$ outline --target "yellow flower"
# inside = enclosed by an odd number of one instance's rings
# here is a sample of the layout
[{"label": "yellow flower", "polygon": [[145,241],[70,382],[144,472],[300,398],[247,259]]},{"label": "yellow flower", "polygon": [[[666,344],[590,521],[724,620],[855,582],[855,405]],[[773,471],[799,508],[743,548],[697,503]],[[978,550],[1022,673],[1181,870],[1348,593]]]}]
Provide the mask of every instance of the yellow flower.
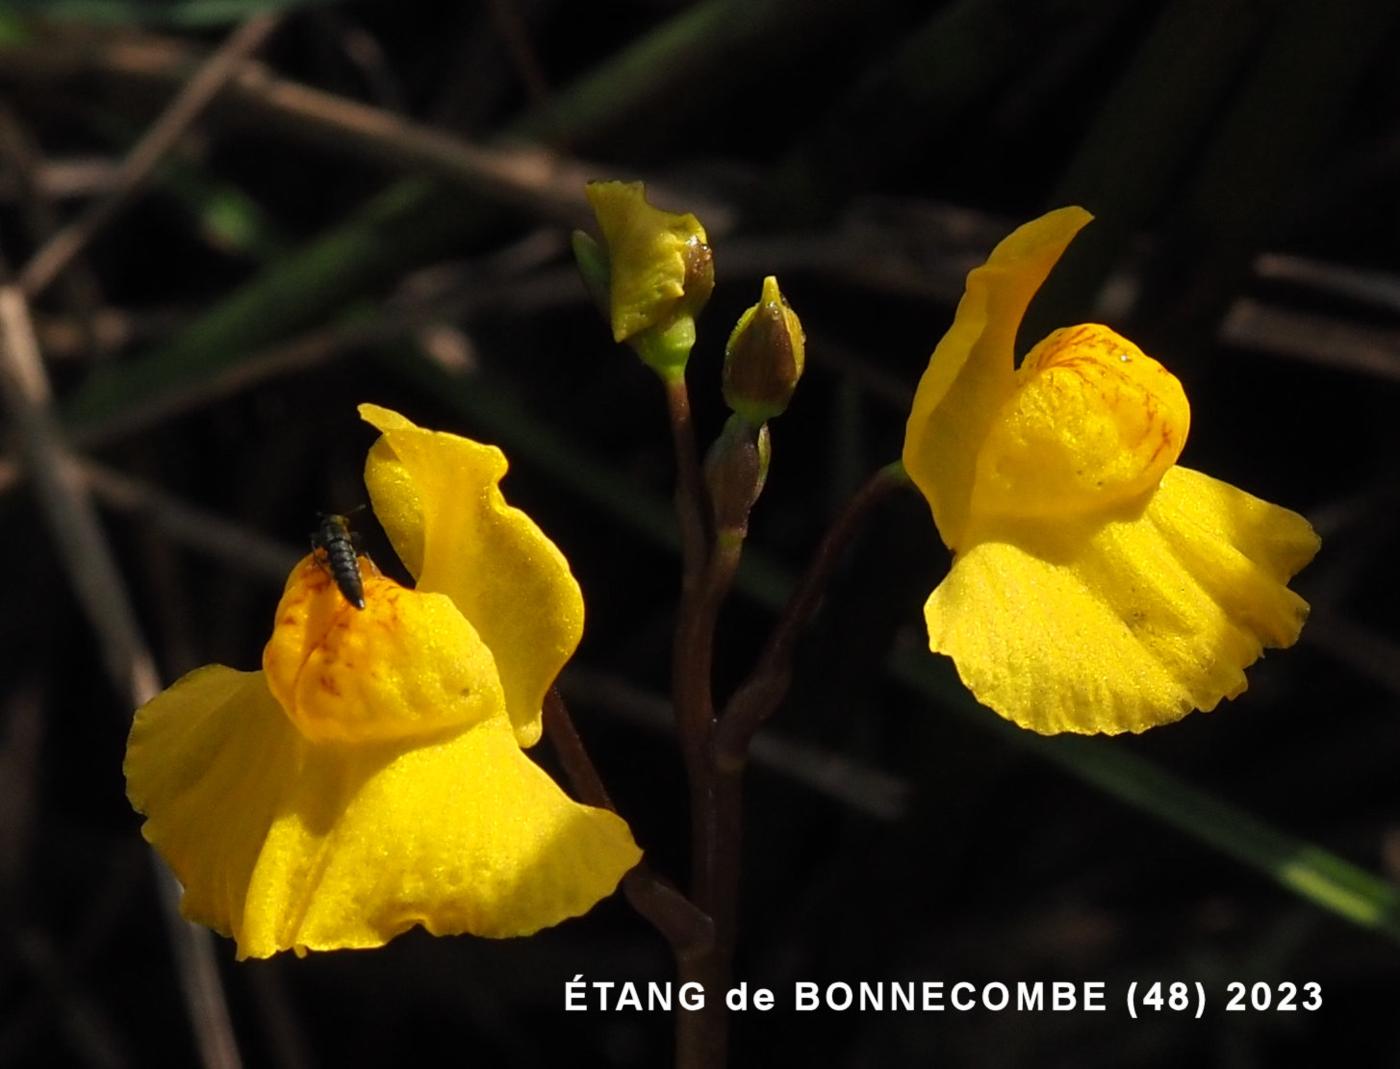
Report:
[{"label": "yellow flower", "polygon": [[[682,370],[695,340],[695,319],[711,295],[714,283],[713,260],[705,230],[695,215],[665,212],[646,203],[643,183],[589,182],[585,191],[602,231],[608,266],[608,315],[615,341],[632,345],[644,361],[665,376]],[[590,258],[596,250],[583,234]]]},{"label": "yellow flower", "polygon": [[540,738],[542,697],[582,635],[581,593],[562,555],[525,514],[506,504],[497,485],[507,466],[500,450],[452,435],[421,429],[392,411],[365,404],[359,412],[382,433],[367,460],[366,480],[377,516],[418,585],[410,590],[379,574],[363,556],[365,609],[352,607],[314,556],[301,560],[288,579],[259,672],[241,672],[216,664],[193,671],[137,711],[124,766],[131,803],[148,818],[142,829],[182,882],[184,916],[235,938],[239,959],[295,951],[378,946],[417,923],[435,934],[524,935],[589,910],[641,857],[624,821],[609,812],[575,803],[520,750]]},{"label": "yellow flower", "polygon": [[970,274],[952,326],[937,347],[919,385],[906,430],[903,465],[930,504],[940,535],[955,555],[951,570],[924,606],[931,650],[952,656],[960,676],[978,700],[1020,725],[1042,733],[1143,731],[1240,694],[1247,686],[1243,671],[1267,647],[1286,647],[1296,641],[1309,607],[1284,584],[1315,555],[1320,541],[1304,518],[1176,463],[1187,438],[1190,410],[1179,382],[1162,366],[1105,326],[1090,324],[1054,331],[1015,368],[1012,346],[1027,305],[1077,231],[1091,218],[1083,208],[1056,210],[1014,231]]}]

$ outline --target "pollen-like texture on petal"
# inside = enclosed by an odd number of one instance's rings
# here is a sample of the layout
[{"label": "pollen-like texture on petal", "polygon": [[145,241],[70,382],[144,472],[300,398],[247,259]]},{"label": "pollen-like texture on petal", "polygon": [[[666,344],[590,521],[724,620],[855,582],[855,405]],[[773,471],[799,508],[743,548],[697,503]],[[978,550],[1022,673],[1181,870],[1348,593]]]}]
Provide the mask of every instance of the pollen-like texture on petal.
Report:
[{"label": "pollen-like texture on petal", "polygon": [[613,814],[573,802],[519,750],[507,719],[499,716],[437,742],[354,745],[309,742],[293,727],[267,688],[264,675],[211,666],[192,673],[137,712],[125,766],[131,803],[148,817],[142,832],[167,860],[185,889],[181,908],[187,917],[236,938],[240,959],[280,952],[379,946],[416,923],[436,934],[523,935],[584,912],[610,892],[641,856],[624,822]]},{"label": "pollen-like texture on petal", "polygon": [[492,652],[447,595],[407,589],[363,563],[364,610],[348,604],[323,566],[309,555],[292,571],[277,610],[273,632],[263,652],[268,687],[302,734],[309,740],[363,743],[428,737],[474,724],[505,712],[505,701]]},{"label": "pollen-like texture on petal", "polygon": [[399,555],[417,579],[418,590],[447,594],[493,654],[519,744],[529,747],[541,736],[540,712],[544,694],[581,640],[584,607],[581,592],[564,556],[524,512],[507,504],[498,485],[507,468],[500,450],[451,434],[421,429],[397,413],[372,405],[361,405],[360,413],[383,434],[371,450],[364,474],[374,510]]},{"label": "pollen-like texture on petal", "polygon": [[706,234],[698,219],[692,213],[676,214],[657,209],[645,201],[643,183],[589,182],[585,192],[598,220],[608,251],[610,266],[611,324],[615,341],[621,342],[658,323],[685,294],[686,267],[685,248],[689,241],[706,242]]},{"label": "pollen-like texture on petal", "polygon": [[979,450],[1000,409],[1015,389],[1014,352],[1016,334],[1029,302],[1078,230],[1092,218],[1083,208],[1069,207],[1054,211],[1015,230],[995,248],[985,264],[971,271],[953,323],[936,348],[918,386],[906,429],[903,456],[905,469],[930,504],[940,536],[950,548],[960,549],[967,520]]},{"label": "pollen-like texture on petal", "polygon": [[1172,466],[1157,489],[1106,514],[1048,522],[1041,519],[990,519],[980,523],[925,607],[931,649],[952,656],[960,676],[978,700],[1022,726],[1042,733],[1139,731],[1183,717],[1194,708],[1207,709],[1247,688],[1243,669],[1259,657],[1264,647],[1287,647],[1297,640],[1308,605],[1284,584],[1313,557],[1320,543],[1305,519],[1203,474]]}]

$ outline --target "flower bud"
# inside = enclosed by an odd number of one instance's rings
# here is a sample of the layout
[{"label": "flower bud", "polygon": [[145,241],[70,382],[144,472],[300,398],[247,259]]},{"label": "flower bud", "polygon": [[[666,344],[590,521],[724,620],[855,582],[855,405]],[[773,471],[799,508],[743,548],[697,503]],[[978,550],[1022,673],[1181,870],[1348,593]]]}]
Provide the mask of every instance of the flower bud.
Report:
[{"label": "flower bud", "polygon": [[734,537],[741,539],[746,535],[749,515],[763,489],[770,461],[770,440],[767,425],[755,426],[740,414],[730,415],[721,434],[711,447],[705,458],[703,474],[711,502],[716,533],[719,538]]},{"label": "flower bud", "polygon": [[[683,369],[695,339],[694,319],[709,298],[714,286],[713,259],[704,229],[693,214],[668,213],[647,204],[642,183],[612,182],[589,182],[586,192],[602,231],[608,275],[608,316],[615,340],[631,345],[643,360],[665,376]],[[577,238],[574,248],[591,289],[599,272],[596,254],[585,264]]]},{"label": "flower bud", "polygon": [[803,370],[805,354],[805,336],[798,318],[782,297],[775,276],[765,278],[760,301],[741,316],[727,343],[723,375],[724,398],[729,407],[755,425],[762,424],[785,411]]},{"label": "flower bud", "polygon": [[571,246],[581,276],[589,295],[605,320],[610,320],[610,266],[606,250],[590,235],[580,230],[574,230],[571,236]]}]

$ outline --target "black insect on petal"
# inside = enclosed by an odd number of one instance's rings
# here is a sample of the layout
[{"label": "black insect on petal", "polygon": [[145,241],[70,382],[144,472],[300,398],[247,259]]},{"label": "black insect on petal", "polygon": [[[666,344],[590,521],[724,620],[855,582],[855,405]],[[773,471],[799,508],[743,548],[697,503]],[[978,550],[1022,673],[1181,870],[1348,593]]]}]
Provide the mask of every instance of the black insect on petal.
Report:
[{"label": "black insect on petal", "polygon": [[349,520],[344,514],[320,514],[317,530],[311,535],[311,545],[316,558],[332,577],[345,600],[361,611],[365,608],[364,589],[358,561],[355,539],[349,528]]}]

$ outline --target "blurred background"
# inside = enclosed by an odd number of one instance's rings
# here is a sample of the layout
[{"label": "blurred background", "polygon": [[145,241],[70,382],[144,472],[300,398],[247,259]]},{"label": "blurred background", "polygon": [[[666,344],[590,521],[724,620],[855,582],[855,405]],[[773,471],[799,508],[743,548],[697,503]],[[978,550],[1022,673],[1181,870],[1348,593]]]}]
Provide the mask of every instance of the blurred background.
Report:
[{"label": "blurred background", "polygon": [[[773,425],[773,468],[718,646],[720,692],[741,679],[824,525],[868,473],[898,456],[909,398],[972,267],[1015,224],[1067,202],[1097,214],[1033,307],[1022,349],[1056,325],[1108,321],[1182,378],[1194,410],[1184,462],[1310,516],[1324,549],[1294,585],[1314,606],[1299,647],[1261,660],[1241,698],[1140,738],[1047,740],[1015,731],[965,696],[949,663],[926,654],[920,606],[949,563],[922,501],[911,494],[877,512],[847,559],[801,652],[795,693],[761,738],[750,777],[739,978],[777,989],[779,1010],[735,1021],[733,1065],[1244,1066],[1400,1061],[1394,1010],[1400,985],[1400,649],[1396,458],[1400,432],[1400,11],[1391,0],[955,0],[655,0],[414,2],[14,0],[0,4],[0,226],[9,385],[0,473],[0,666],[0,1065],[183,1065],[236,1047],[249,1066],[378,1065],[413,1056],[510,1065],[665,1066],[673,1024],[665,1014],[562,1012],[567,979],[666,980],[668,948],[619,898],[538,937],[501,943],[407,933],[384,949],[235,964],[230,941],[215,939],[204,975],[221,979],[226,1013],[207,999],[190,1027],[194,943],[172,939],[119,769],[144,638],[162,685],[203,662],[255,667],[287,569],[303,553],[316,513],[360,505],[370,431],[353,406],[374,400],[428,425],[500,444],[513,464],[504,487],[568,556],[588,602],[588,633],[561,684],[596,763],[656,868],[685,880],[685,792],[666,702],[678,576],[669,432],[656,378],[611,340],[571,266],[569,228],[587,225],[585,178],[644,178],[661,206],[698,213],[714,244],[718,282],[689,371],[703,448],[724,421],[717,376],[726,333],[772,272],[808,330],[808,372],[788,413]],[[791,1013],[793,981],[1105,980],[1204,981],[1212,997],[1206,1016],[1099,1014]],[[1226,982],[1321,982],[1321,1012],[1224,1013]],[[380,566],[403,574],[367,511],[359,524]],[[84,535],[83,493],[96,501],[105,551]],[[39,508],[45,465],[69,495]],[[25,352],[10,328],[28,317],[37,343]]]}]

